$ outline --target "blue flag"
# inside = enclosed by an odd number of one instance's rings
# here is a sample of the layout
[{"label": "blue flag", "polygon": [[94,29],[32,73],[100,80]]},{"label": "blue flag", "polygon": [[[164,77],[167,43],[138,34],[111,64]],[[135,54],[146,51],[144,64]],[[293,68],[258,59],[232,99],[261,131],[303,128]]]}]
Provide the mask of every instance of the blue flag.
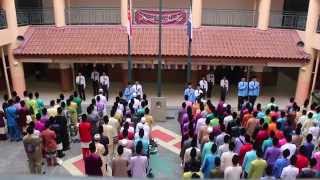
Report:
[{"label": "blue flag", "polygon": [[187,23],[187,34],[190,42],[191,41],[192,41],[193,36],[192,23],[192,10],[190,6],[190,8],[189,17]]}]

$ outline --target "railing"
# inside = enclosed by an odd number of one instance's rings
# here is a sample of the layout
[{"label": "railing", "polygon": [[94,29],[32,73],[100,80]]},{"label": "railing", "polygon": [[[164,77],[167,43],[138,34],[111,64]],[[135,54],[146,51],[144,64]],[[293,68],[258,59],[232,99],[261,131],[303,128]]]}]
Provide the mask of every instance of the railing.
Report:
[{"label": "railing", "polygon": [[203,25],[224,26],[234,26],[251,27],[255,27],[257,23],[257,19],[258,15],[256,11],[244,10],[238,10],[218,9],[203,9],[202,19],[202,23]]},{"label": "railing", "polygon": [[4,29],[7,28],[7,24],[5,11],[1,9],[0,10],[0,29]]},{"label": "railing", "polygon": [[67,24],[72,25],[87,25],[108,24],[120,24],[121,20],[121,13],[120,8],[99,7],[88,7],[90,8],[84,7],[72,7],[66,9],[66,20]]},{"label": "railing", "polygon": [[270,19],[270,27],[277,28],[282,28],[293,29],[304,30],[306,25],[307,15],[307,13],[305,12],[289,12],[285,11],[283,12],[271,12]]},{"label": "railing", "polygon": [[17,18],[18,24],[19,26],[30,25],[45,25],[54,24],[54,18],[53,9],[17,9]]}]

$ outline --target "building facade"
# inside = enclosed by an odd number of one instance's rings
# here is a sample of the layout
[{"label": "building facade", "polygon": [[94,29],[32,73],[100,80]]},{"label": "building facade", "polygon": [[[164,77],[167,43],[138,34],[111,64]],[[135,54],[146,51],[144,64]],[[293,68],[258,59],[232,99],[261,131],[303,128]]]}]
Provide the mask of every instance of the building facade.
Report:
[{"label": "building facade", "polygon": [[[256,75],[263,84],[271,84],[277,80],[273,79],[279,68],[285,68],[285,72],[292,76],[297,76],[296,99],[300,104],[309,97],[310,91],[315,86],[313,74],[317,74],[317,67],[320,45],[320,35],[317,33],[320,9],[320,0],[312,0],[299,5],[302,1],[288,0],[192,0],[192,11],[188,10],[191,4],[189,0],[163,0],[164,17],[163,35],[162,56],[163,80],[182,83],[186,83],[186,71],[188,43],[185,23],[191,12],[193,24],[192,59],[192,82],[194,83],[213,68],[220,77],[228,72],[235,82],[240,76],[249,75]],[[89,1],[81,0],[34,0],[29,3],[22,1],[2,0],[0,15],[0,45],[3,49],[9,72],[9,77],[12,88],[20,94],[28,87],[24,76],[39,69],[55,75],[47,78],[60,82],[62,90],[67,91],[73,89],[74,73],[80,71],[86,71],[94,65],[98,68],[109,73],[113,81],[120,81],[126,84],[128,71],[127,59],[128,44],[126,30],[128,23],[128,0],[112,0],[108,1],[96,0]],[[157,29],[159,0],[133,0],[131,10],[133,23],[132,44],[133,78],[144,81],[155,81],[156,75],[158,48],[158,27]]]}]

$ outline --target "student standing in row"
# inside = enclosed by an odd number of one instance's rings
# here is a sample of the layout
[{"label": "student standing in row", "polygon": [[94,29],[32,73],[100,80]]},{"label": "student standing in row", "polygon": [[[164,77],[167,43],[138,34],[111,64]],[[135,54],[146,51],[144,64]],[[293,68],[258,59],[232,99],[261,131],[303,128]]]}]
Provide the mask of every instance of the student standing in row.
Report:
[{"label": "student standing in row", "polygon": [[246,82],[244,77],[242,77],[240,82],[238,84],[238,111],[240,111],[242,106],[244,102],[244,99],[247,98],[248,94],[248,82]]},{"label": "student standing in row", "polygon": [[79,95],[80,95],[81,99],[83,99],[85,102],[86,98],[85,94],[86,82],[85,77],[79,72],[77,77],[76,78],[76,83]]},{"label": "student standing in row", "polygon": [[100,78],[100,83],[101,87],[103,90],[103,94],[106,98],[108,102],[109,93],[109,89],[110,85],[109,76],[108,77],[104,71],[102,75]]},{"label": "student standing in row", "polygon": [[100,78],[99,80],[100,75],[98,71],[94,68],[93,72],[91,73],[91,77],[93,90],[93,94],[94,96],[98,94],[99,86],[99,82]]}]

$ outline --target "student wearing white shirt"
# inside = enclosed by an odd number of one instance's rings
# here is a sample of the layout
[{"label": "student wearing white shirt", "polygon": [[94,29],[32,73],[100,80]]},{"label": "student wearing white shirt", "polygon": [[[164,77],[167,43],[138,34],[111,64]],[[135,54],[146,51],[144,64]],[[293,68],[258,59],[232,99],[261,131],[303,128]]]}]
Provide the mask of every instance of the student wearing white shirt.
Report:
[{"label": "student wearing white shirt", "polygon": [[197,87],[195,91],[195,98],[197,99],[201,97],[202,94],[203,96],[203,92],[199,85],[197,85]]},{"label": "student wearing white shirt", "polygon": [[239,167],[239,156],[237,155],[233,155],[232,160],[232,166],[229,166],[225,168],[224,173],[224,179],[227,180],[239,180],[241,179],[242,169],[240,165]]},{"label": "student wearing white shirt", "polygon": [[295,180],[299,173],[299,170],[296,166],[295,168],[296,160],[296,156],[292,156],[290,159],[290,165],[286,166],[288,167],[283,168],[281,175],[281,179],[284,180]]},{"label": "student wearing white shirt", "polygon": [[222,101],[225,101],[227,93],[228,93],[229,87],[229,82],[226,78],[225,75],[220,81],[221,95],[220,97]]},{"label": "student wearing white shirt", "polygon": [[79,72],[77,77],[76,75],[76,83],[78,91],[80,98],[84,100],[85,102],[86,98],[85,95],[86,81],[84,76]]},{"label": "student wearing white shirt", "polygon": [[135,95],[138,96],[142,97],[143,95],[143,91],[142,86],[137,80],[133,86],[132,84],[132,88],[131,86],[133,93],[137,94]]},{"label": "student wearing white shirt", "polygon": [[204,78],[206,77],[202,77],[202,80],[199,81],[200,88],[203,92],[204,98],[207,93],[208,91],[208,83],[206,79]]},{"label": "student wearing white shirt", "polygon": [[103,90],[103,94],[106,98],[108,102],[109,89],[110,85],[109,78],[104,71],[103,74],[100,78],[100,83]]},{"label": "student wearing white shirt", "polygon": [[208,73],[206,78],[208,83],[207,97],[210,98],[211,98],[212,91],[215,81],[214,73],[213,70],[209,70],[211,71]]},{"label": "student wearing white shirt", "polygon": [[99,78],[100,76],[98,71],[94,68],[92,74],[91,72],[91,77],[93,89],[93,94],[94,96],[98,94],[99,84]]}]

